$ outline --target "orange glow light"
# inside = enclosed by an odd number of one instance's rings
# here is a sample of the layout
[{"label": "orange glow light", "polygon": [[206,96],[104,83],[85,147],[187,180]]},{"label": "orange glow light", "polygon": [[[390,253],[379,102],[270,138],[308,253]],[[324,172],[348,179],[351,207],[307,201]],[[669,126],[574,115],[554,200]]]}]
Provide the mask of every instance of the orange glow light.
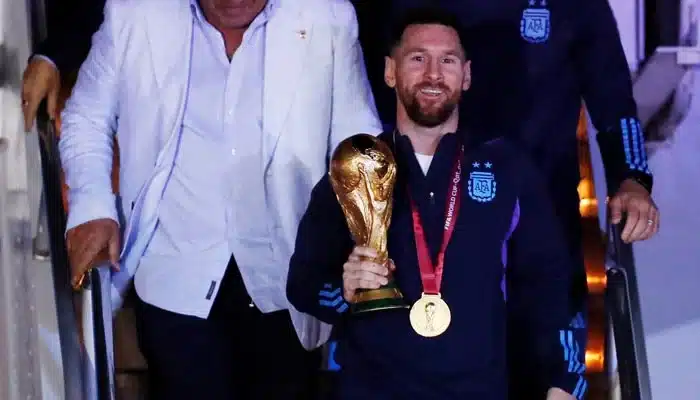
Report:
[{"label": "orange glow light", "polygon": [[586,367],[588,372],[600,372],[604,370],[604,366],[605,358],[602,351],[595,351],[587,350],[585,356]]}]

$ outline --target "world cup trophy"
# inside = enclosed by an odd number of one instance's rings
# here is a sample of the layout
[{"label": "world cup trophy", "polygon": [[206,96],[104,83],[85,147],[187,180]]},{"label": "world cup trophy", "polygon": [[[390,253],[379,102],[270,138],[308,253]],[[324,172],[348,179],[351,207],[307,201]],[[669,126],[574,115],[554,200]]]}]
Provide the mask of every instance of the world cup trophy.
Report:
[{"label": "world cup trophy", "polygon": [[[387,237],[392,213],[392,201],[397,169],[396,163],[390,148],[376,137],[366,134],[357,134],[342,141],[333,153],[329,172],[331,184],[343,211],[355,245],[372,248],[378,252],[378,257],[373,261],[381,265],[388,265]],[[390,274],[388,284],[378,289],[361,289],[356,292],[352,304],[352,312],[355,313],[408,307]]]}]

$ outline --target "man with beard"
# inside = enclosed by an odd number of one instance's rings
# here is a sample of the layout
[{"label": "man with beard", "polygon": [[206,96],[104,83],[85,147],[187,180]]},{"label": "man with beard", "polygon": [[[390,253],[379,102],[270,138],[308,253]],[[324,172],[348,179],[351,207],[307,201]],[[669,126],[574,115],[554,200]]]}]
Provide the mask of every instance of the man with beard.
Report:
[{"label": "man with beard", "polygon": [[[535,361],[546,374],[540,378],[548,383],[548,400],[582,398],[586,384],[571,341],[569,292],[571,261],[541,175],[520,149],[501,137],[483,143],[473,132],[458,130],[460,93],[471,85],[470,63],[466,57],[455,18],[434,9],[416,9],[407,14],[392,35],[390,56],[386,59],[385,82],[397,93],[396,129],[378,136],[392,151],[397,163],[397,178],[392,200],[393,212],[388,233],[388,262],[379,263],[377,249],[355,246],[329,177],[324,177],[313,190],[308,208],[301,221],[287,281],[287,296],[295,308],[343,328],[336,357],[342,366],[337,397],[341,399],[460,399],[507,400],[508,367],[506,353],[506,268],[509,280],[514,278],[522,299],[524,323],[517,328],[536,352]],[[354,314],[358,290],[382,288],[392,278],[410,307]],[[364,146],[359,136],[354,145]]]},{"label": "man with beard", "polygon": [[[472,55],[474,84],[462,100],[460,125],[477,129],[484,136],[506,134],[518,141],[522,149],[527,151],[543,173],[572,256],[575,276],[572,285],[572,323],[580,349],[586,349],[586,313],[587,283],[582,251],[582,230],[577,187],[580,181],[576,133],[583,99],[595,127],[605,170],[611,218],[614,223],[620,223],[623,213],[627,215],[621,239],[629,242],[648,239],[659,230],[660,214],[651,196],[653,180],[647,159],[643,131],[637,116],[630,75],[612,10],[606,0],[387,0],[383,1],[355,0],[360,28],[360,36],[380,116],[385,126],[393,125],[394,103],[391,93],[385,89],[378,71],[383,61],[383,53],[378,48],[386,21],[396,18],[404,10],[418,4],[431,3],[454,13],[468,33],[466,46]],[[523,371],[534,371],[536,366],[528,364],[529,350],[520,340],[521,336],[515,330],[512,334],[513,359],[520,365],[513,364],[513,377]],[[528,399],[541,397],[545,388],[533,379],[525,378],[515,384],[523,391],[537,391],[517,398]],[[510,327],[519,325],[518,311],[521,295],[513,288],[509,295]],[[582,363],[586,352],[582,350],[578,354]]]}]

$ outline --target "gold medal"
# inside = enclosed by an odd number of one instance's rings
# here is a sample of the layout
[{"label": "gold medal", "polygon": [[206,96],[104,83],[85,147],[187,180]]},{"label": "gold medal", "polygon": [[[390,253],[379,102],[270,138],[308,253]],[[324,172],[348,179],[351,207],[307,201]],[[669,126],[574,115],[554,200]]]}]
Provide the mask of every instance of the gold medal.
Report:
[{"label": "gold medal", "polygon": [[440,291],[443,274],[445,253],[456,224],[457,217],[459,213],[461,193],[461,161],[464,155],[464,147],[462,146],[455,162],[451,188],[448,192],[442,244],[434,265],[428,246],[417,206],[409,196],[411,207],[418,263],[423,289],[421,297],[411,308],[409,316],[411,325],[415,332],[424,337],[435,337],[444,333],[448,328],[451,322],[451,311],[445,301],[441,298]]},{"label": "gold medal", "polygon": [[415,332],[424,337],[435,337],[444,333],[450,325],[451,319],[451,312],[446,302],[442,299],[440,295],[426,294],[424,292],[419,300],[414,303],[409,313],[410,322]]}]

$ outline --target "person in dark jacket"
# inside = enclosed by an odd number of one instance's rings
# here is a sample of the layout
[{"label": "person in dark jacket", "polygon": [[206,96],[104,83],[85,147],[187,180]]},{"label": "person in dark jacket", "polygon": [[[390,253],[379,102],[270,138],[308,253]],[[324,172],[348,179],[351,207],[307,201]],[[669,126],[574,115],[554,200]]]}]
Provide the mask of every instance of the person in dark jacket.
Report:
[{"label": "person in dark jacket", "polygon": [[[542,171],[559,220],[564,226],[564,234],[571,254],[575,261],[572,289],[572,322],[580,349],[586,348],[586,313],[587,283],[582,251],[582,230],[577,187],[580,181],[576,133],[583,100],[595,128],[604,166],[609,196],[609,214],[614,223],[621,223],[623,214],[627,215],[621,238],[628,242],[648,239],[659,230],[660,214],[651,196],[653,179],[647,158],[642,127],[638,119],[629,70],[613,14],[607,0],[387,0],[383,1],[353,0],[357,10],[361,40],[378,110],[385,126],[394,125],[395,103],[393,94],[384,86],[380,72],[383,62],[382,41],[376,38],[386,37],[386,27],[405,10],[428,2],[455,14],[467,33],[466,45],[471,55],[474,84],[462,99],[460,124],[487,137],[504,134],[517,141]],[[513,356],[520,364],[513,373],[535,369],[526,362],[532,356],[518,341],[518,335],[514,333]],[[521,295],[513,288],[508,305],[516,307]],[[525,394],[523,400],[539,396]],[[579,354],[582,363],[585,355],[583,350]],[[515,321],[519,318],[514,312],[510,314]],[[530,385],[529,378],[523,384]]]},{"label": "person in dark jacket", "polygon": [[501,0],[493,1],[471,0],[390,0],[379,2],[368,0],[353,0],[357,13],[360,35],[370,80],[381,117],[386,125],[394,124],[394,97],[383,84],[381,73],[384,56],[384,40],[388,27],[407,10],[426,4],[439,7],[456,15],[467,34],[467,47],[473,59],[473,76],[478,78],[463,99],[461,124],[479,129],[483,133],[502,132],[517,139],[531,154],[545,174],[558,210],[567,225],[571,247],[579,247],[577,186],[579,178],[575,135],[583,99],[596,129],[605,167],[614,221],[619,221],[624,210],[629,214],[622,237],[628,242],[650,238],[659,228],[659,214],[650,196],[653,180],[647,160],[642,129],[638,120],[629,71],[614,17],[607,0]]},{"label": "person in dark jacket", "polygon": [[102,23],[105,0],[60,0],[62,1],[47,1],[47,37],[36,45],[32,56],[24,73],[22,87],[22,106],[26,131],[31,130],[39,105],[46,98],[49,117],[55,120],[58,116],[57,104],[61,85],[61,76],[77,71],[89,52],[92,37]]},{"label": "person in dark jacket", "polygon": [[[570,255],[548,197],[546,185],[535,166],[518,146],[503,138],[484,141],[469,130],[458,129],[460,96],[471,85],[470,64],[465,54],[457,21],[449,15],[433,9],[418,9],[406,15],[392,36],[392,49],[386,65],[385,80],[395,91],[397,100],[396,129],[378,136],[393,151],[398,171],[393,197],[393,213],[388,234],[388,255],[392,260],[382,265],[368,261],[378,256],[375,250],[355,245],[328,175],[316,185],[300,225],[287,281],[287,296],[294,308],[342,328],[337,357],[342,367],[337,397],[341,399],[458,399],[507,400],[508,368],[506,350],[506,281],[516,278],[517,290],[523,295],[518,305],[521,324],[515,327],[534,349],[542,380],[548,387],[547,399],[580,399],[587,390],[570,326],[569,288],[572,268]],[[398,309],[356,314],[349,311],[357,289],[375,289],[387,283],[390,272],[411,309]]]}]

